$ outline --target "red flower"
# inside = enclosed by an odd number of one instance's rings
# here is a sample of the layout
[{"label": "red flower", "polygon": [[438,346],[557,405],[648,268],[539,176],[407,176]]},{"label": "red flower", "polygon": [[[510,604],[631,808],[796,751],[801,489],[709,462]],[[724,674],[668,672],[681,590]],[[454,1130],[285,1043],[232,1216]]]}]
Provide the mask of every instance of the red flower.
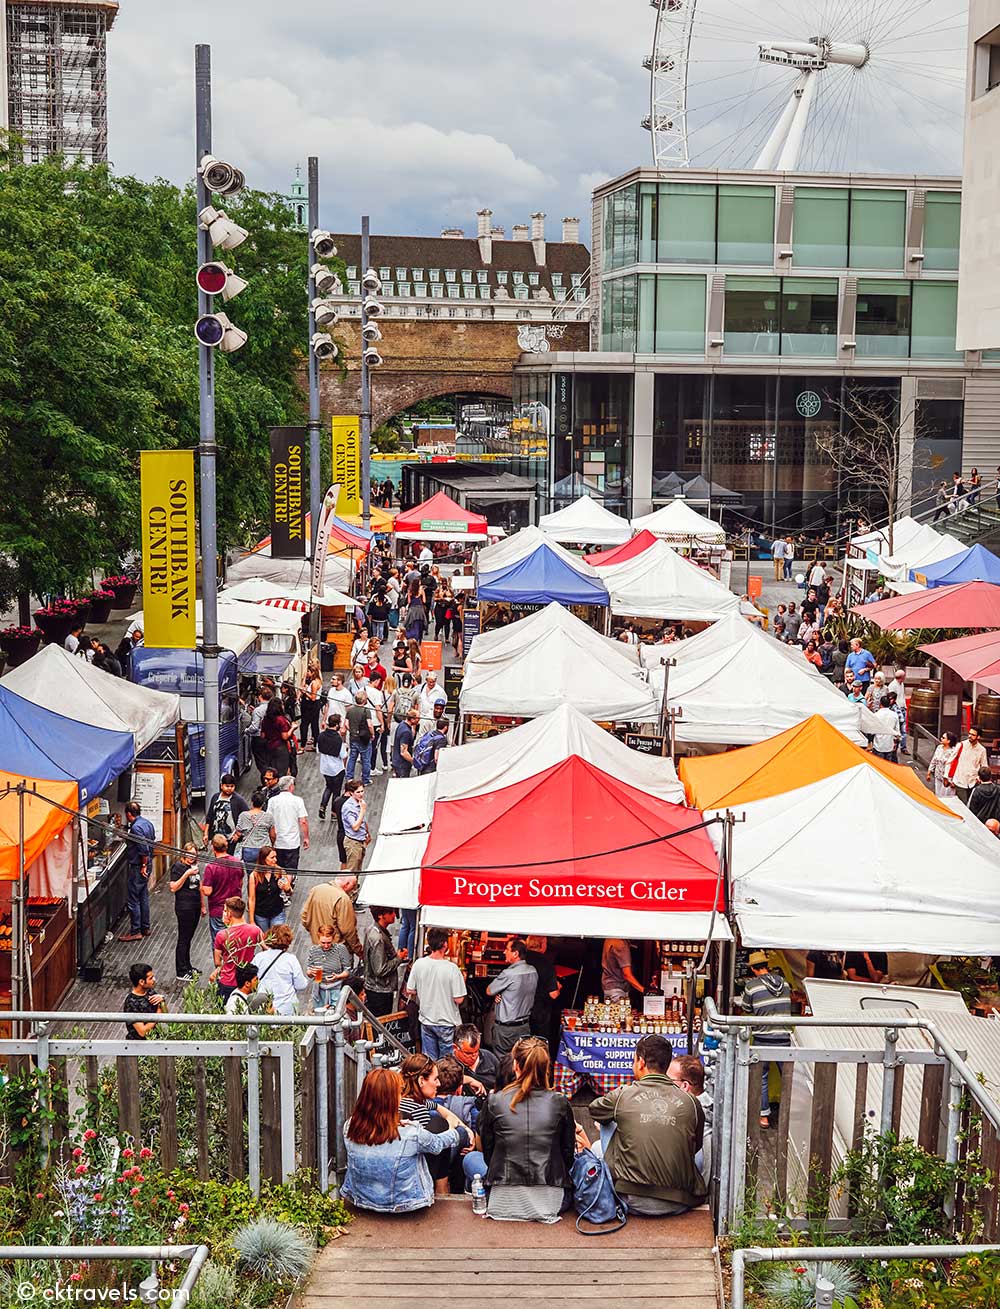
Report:
[{"label": "red flower", "polygon": [[144,1176],[136,1170],[136,1175],[135,1179],[138,1183],[142,1183],[146,1180]]},{"label": "red flower", "polygon": [[139,1195],[140,1191],[139,1187],[132,1187],[129,1193],[133,1197]]},{"label": "red flower", "polygon": [[167,1198],[171,1200],[175,1200],[176,1198],[175,1192],[172,1190],[168,1190],[167,1194]]},{"label": "red flower", "polygon": [[36,1200],[40,1200],[44,1199],[44,1194],[42,1193],[35,1193],[37,1194],[35,1196]]},{"label": "red flower", "polygon": [[81,1176],[87,1173],[88,1167],[87,1163],[81,1163],[76,1167],[75,1172],[77,1176]]},{"label": "red flower", "polygon": [[143,1159],[147,1159],[152,1158],[153,1154],[152,1150],[148,1148],[143,1148],[140,1152],[139,1158]]},{"label": "red flower", "polygon": [[134,1156],[134,1152],[131,1148],[126,1148],[122,1150],[122,1157],[126,1159],[132,1159]]},{"label": "red flower", "polygon": [[82,1157],[84,1152],[79,1146],[73,1150],[72,1155],[73,1158],[78,1159]]},{"label": "red flower", "polygon": [[83,1133],[83,1138],[86,1142],[97,1138],[97,1132],[93,1129],[88,1129]]},{"label": "red flower", "polygon": [[99,1192],[94,1195],[94,1200],[98,1202],[102,1201],[104,1197],[102,1193]]},{"label": "red flower", "polygon": [[179,1206],[179,1212],[186,1215],[189,1211],[190,1207],[187,1203],[181,1203]]},{"label": "red flower", "polygon": [[69,1275],[71,1280],[78,1281],[82,1280],[82,1274],[78,1272],[74,1272]]}]

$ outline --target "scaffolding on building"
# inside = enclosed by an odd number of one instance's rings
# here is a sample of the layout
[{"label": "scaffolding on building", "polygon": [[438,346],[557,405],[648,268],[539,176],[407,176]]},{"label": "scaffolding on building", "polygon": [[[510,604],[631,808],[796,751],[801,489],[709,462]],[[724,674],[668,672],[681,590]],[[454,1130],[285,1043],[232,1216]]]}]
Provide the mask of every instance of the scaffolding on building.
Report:
[{"label": "scaffolding on building", "polygon": [[72,160],[90,163],[106,162],[108,156],[106,35],[118,13],[118,0],[7,0],[6,7],[6,51],[9,131],[20,142],[25,162],[33,163],[57,152]]}]

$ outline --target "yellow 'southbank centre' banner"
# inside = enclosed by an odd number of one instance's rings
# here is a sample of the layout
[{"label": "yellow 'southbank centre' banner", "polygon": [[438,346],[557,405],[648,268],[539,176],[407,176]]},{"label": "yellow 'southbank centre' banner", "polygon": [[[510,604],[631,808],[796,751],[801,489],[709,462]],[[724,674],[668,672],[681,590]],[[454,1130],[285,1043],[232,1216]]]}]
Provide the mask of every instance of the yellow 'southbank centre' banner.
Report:
[{"label": "yellow 'southbank centre' banner", "polygon": [[360,421],[358,416],[336,416],[332,418],[333,482],[339,483],[341,488],[336,510],[337,515],[358,514],[361,510],[360,459]]},{"label": "yellow 'southbank centre' banner", "polygon": [[190,450],[141,452],[141,526],[143,569],[143,619],[145,643],[148,647],[194,649],[196,636],[195,505],[194,451]]}]

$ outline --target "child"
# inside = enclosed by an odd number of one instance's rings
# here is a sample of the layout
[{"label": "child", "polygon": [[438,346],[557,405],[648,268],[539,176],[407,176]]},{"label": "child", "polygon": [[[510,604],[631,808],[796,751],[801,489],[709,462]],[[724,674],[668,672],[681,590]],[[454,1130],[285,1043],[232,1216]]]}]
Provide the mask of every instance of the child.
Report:
[{"label": "child", "polygon": [[351,952],[343,942],[339,930],[332,926],[323,924],[318,931],[318,943],[311,946],[306,958],[306,974],[314,980],[314,1010],[325,1009],[336,1003],[344,982],[350,974],[352,959]]}]

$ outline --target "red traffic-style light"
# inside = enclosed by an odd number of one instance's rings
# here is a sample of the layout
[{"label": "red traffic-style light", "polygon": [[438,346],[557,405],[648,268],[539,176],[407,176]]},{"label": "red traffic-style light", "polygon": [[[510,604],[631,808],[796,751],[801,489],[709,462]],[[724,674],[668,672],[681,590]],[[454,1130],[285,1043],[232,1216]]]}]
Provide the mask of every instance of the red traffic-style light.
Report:
[{"label": "red traffic-style light", "polygon": [[220,263],[212,262],[202,265],[199,269],[197,275],[197,283],[201,291],[208,295],[216,295],[222,293],[226,286],[229,275],[229,271],[226,266]]}]

